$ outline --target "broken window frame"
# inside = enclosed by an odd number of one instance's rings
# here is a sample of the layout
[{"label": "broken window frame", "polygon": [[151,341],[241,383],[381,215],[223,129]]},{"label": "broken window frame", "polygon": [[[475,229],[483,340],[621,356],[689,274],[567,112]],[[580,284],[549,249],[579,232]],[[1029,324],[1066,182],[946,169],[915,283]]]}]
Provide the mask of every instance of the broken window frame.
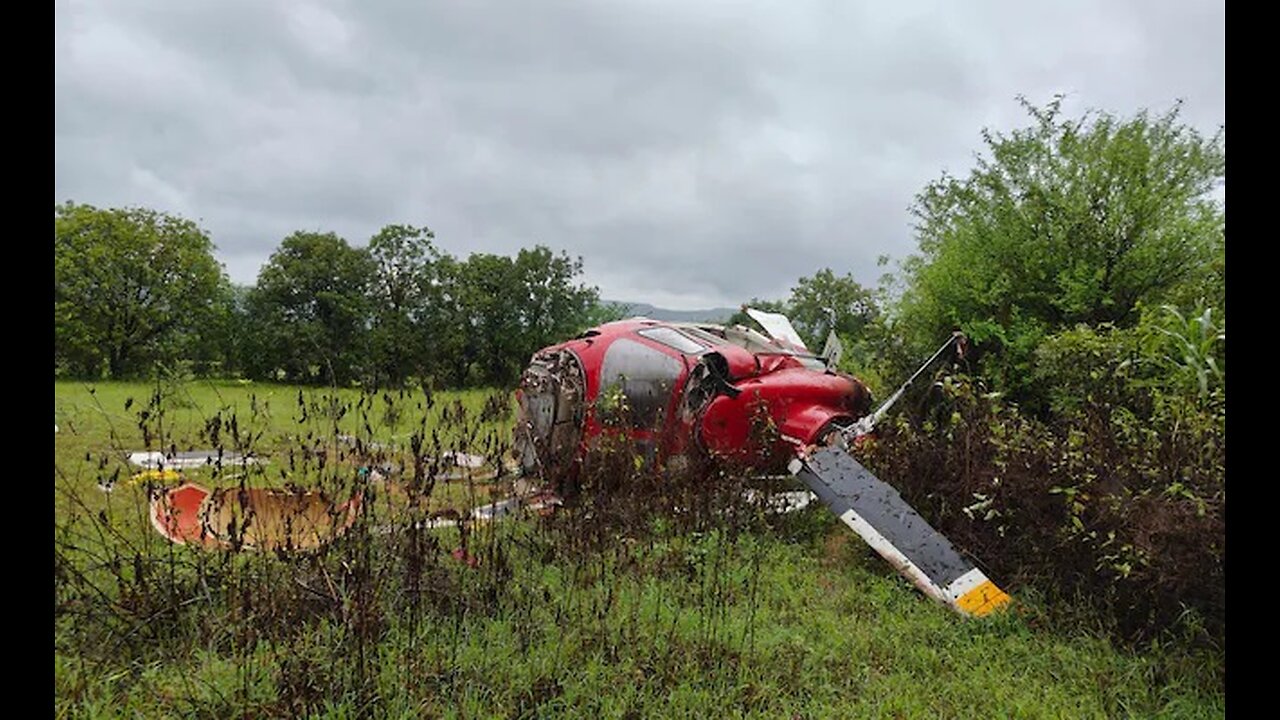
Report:
[{"label": "broken window frame", "polygon": [[[636,330],[637,334],[643,337],[675,350],[685,355],[697,356],[711,348],[689,334],[669,326],[657,326]],[[686,344],[677,344],[681,342]]]}]

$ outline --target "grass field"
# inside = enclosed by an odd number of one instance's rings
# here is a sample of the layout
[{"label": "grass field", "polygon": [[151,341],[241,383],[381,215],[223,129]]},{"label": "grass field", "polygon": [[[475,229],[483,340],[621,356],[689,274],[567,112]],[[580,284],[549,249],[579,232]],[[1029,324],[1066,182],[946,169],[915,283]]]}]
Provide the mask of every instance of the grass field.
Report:
[{"label": "grass field", "polygon": [[[476,566],[457,561],[452,553],[464,539],[455,531],[418,530],[409,521],[430,511],[485,502],[506,487],[466,481],[436,484],[421,503],[374,502],[352,531],[317,553],[206,552],[168,544],[146,522],[145,487],[130,482],[123,455],[130,450],[222,446],[259,453],[270,461],[257,468],[196,469],[191,478],[209,486],[300,484],[325,488],[336,496],[355,491],[361,457],[335,440],[337,434],[419,448],[419,456],[452,450],[501,455],[513,417],[486,392],[361,394],[270,385],[191,381],[178,383],[55,383],[55,706],[58,717],[174,716],[475,717],[1220,717],[1224,715],[1223,658],[1171,644],[1135,651],[1116,648],[1084,618],[1068,624],[1052,620],[1041,602],[1013,589],[1019,610],[981,621],[965,620],[927,601],[821,508],[781,517],[686,523],[655,515],[641,531],[616,532],[555,518],[504,523],[473,529],[465,540]],[[384,460],[413,464],[393,452]]]}]

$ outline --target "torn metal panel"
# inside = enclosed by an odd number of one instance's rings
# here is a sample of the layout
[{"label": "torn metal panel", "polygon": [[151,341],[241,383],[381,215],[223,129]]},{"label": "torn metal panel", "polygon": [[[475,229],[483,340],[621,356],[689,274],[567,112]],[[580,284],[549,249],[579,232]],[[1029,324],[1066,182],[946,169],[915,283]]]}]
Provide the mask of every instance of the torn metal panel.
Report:
[{"label": "torn metal panel", "polygon": [[455,511],[428,519],[421,527],[432,529],[456,527],[465,523],[482,523],[497,522],[515,518],[526,513],[546,514],[563,504],[562,500],[552,492],[540,492],[532,495],[517,495],[474,508],[466,517],[465,521]]},{"label": "torn metal panel", "polygon": [[457,467],[472,469],[478,469],[483,467],[488,461],[485,456],[465,453],[454,451],[447,451],[441,454],[441,459]]},{"label": "torn metal panel", "polygon": [[494,480],[501,474],[504,468],[496,463],[491,463],[487,457],[455,451],[447,451],[442,453],[438,459],[434,460],[428,458],[427,463],[439,463],[439,467],[435,468],[435,480],[487,482]]},{"label": "torn metal panel", "polygon": [[157,493],[150,502],[150,518],[154,528],[173,543],[209,547],[273,550],[308,550],[318,548],[343,534],[356,520],[363,498],[359,493],[343,503],[336,503],[319,493],[260,488],[234,488],[209,490],[195,483],[186,483],[181,486]]},{"label": "torn metal panel", "polygon": [[926,595],[967,615],[982,616],[1008,603],[1010,599],[979,570],[959,554],[949,540],[933,528],[890,486],[877,478],[846,452],[837,448],[824,448],[792,461],[791,471],[809,486],[823,503]]},{"label": "torn metal panel", "polygon": [[803,352],[808,352],[807,347],[796,331],[787,317],[781,314],[768,312],[752,308],[747,308],[746,313],[763,327],[772,338],[779,340]]},{"label": "torn metal panel", "polygon": [[829,367],[836,367],[843,356],[844,349],[843,344],[833,329],[829,333],[821,355]]},{"label": "torn metal panel", "polygon": [[514,441],[522,471],[527,474],[563,477],[571,472],[581,438],[587,409],[586,404],[587,381],[581,362],[572,351],[562,349],[539,352],[522,376],[517,398],[517,424]]},{"label": "torn metal panel", "polygon": [[129,454],[128,461],[135,466],[146,469],[168,468],[173,469],[187,469],[220,464],[224,466],[233,466],[257,464],[265,461],[255,456],[245,456],[236,452],[227,452],[216,450],[200,450],[172,453],[153,451],[134,452]]}]

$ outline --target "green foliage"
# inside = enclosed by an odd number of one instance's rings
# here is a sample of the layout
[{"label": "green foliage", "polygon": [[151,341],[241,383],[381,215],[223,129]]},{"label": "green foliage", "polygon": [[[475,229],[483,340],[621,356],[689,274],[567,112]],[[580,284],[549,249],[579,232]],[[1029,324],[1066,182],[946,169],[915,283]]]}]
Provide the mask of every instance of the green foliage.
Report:
[{"label": "green foliage", "polygon": [[[205,486],[292,482],[338,494],[359,486],[354,467],[370,459],[356,450],[319,460],[313,441],[329,448],[335,431],[315,408],[343,408],[336,432],[400,444],[385,458],[411,476],[416,455],[431,456],[443,446],[481,449],[490,433],[509,433],[510,416],[476,425],[480,393],[385,393],[194,381],[150,403],[148,383],[56,383],[54,408],[63,427],[55,447],[54,702],[57,716],[226,717],[968,717],[976,707],[998,717],[1221,717],[1224,701],[1222,655],[1165,643],[1127,651],[1097,633],[1087,616],[1068,623],[1046,610],[1046,596],[1018,587],[1015,611],[979,621],[962,618],[923,597],[832,516],[819,508],[771,519],[746,510],[709,516],[688,498],[712,499],[725,478],[656,515],[648,502],[630,512],[630,522],[572,522],[563,516],[474,526],[466,542],[478,566],[458,562],[453,553],[464,537],[453,529],[426,530],[414,522],[446,494],[452,504],[486,502],[495,484],[436,481],[418,497],[420,507],[395,506],[368,484],[362,517],[345,537],[316,553],[230,553],[168,544],[149,526],[145,486],[122,482],[108,495],[95,487],[142,439],[141,424],[157,429],[157,444],[207,447],[211,427],[229,444],[236,429],[270,465],[189,471]],[[390,403],[424,444],[420,451],[377,418]],[[636,497],[621,485],[592,509],[626,513]],[[640,487],[668,489],[670,476],[632,471]],[[953,425],[952,445],[965,440]]]},{"label": "green foliage", "polygon": [[448,371],[439,360],[458,352],[460,332],[453,327],[456,313],[452,296],[456,272],[454,260],[439,251],[431,242],[435,235],[429,229],[400,225],[389,225],[380,230],[370,241],[368,250],[374,264],[369,290],[373,310],[369,341],[369,368],[376,383],[399,384],[411,377],[438,376]]},{"label": "green foliage", "polygon": [[1221,647],[1225,631],[1225,413],[1221,406],[1200,404],[1194,393],[1170,392],[1142,372],[1136,331],[1079,329],[1059,336],[1041,351],[1042,377],[1054,382],[1055,416],[1049,423],[1029,417],[967,377],[945,377],[935,384],[924,411],[897,420],[870,449],[865,461],[957,545],[978,557],[998,583],[1037,587],[1062,608],[1082,598],[1119,636],[1139,640],[1168,635],[1188,635],[1200,642]]},{"label": "green foliage", "polygon": [[227,284],[221,265],[213,258],[213,245],[206,232],[189,220],[143,208],[103,209],[68,202],[55,207],[54,302],[55,363],[72,376],[87,378],[139,376],[148,373],[157,362],[170,363],[186,355],[204,353],[203,330],[226,312]]},{"label": "green foliage", "polygon": [[1144,317],[1143,328],[1146,332],[1146,356],[1173,382],[1193,391],[1200,400],[1206,402],[1214,395],[1225,392],[1225,322],[1220,323],[1214,320],[1213,308],[1198,304],[1193,312],[1186,316],[1172,305],[1162,305],[1154,318],[1149,321]]},{"label": "green foliage", "polygon": [[365,250],[350,247],[345,240],[332,233],[299,232],[288,235],[261,270],[256,284],[247,297],[250,332],[246,365],[252,377],[288,379],[297,382],[345,385],[357,378],[369,352],[366,332],[371,302],[367,293],[372,275],[373,262]]},{"label": "green foliage", "polygon": [[434,247],[429,229],[390,224],[374,236],[366,249],[353,249],[334,234],[296,233],[287,238],[262,271],[248,298],[246,367],[253,378],[342,385],[361,380],[375,386],[400,386],[412,380],[434,386],[511,385],[536,349],[581,332],[597,311],[598,291],[574,282],[582,270],[582,262],[540,246],[522,250],[514,257],[478,253],[461,262]]},{"label": "green foliage", "polygon": [[878,318],[879,310],[871,292],[854,280],[851,273],[839,278],[827,267],[810,276],[801,278],[792,290],[787,306],[792,323],[808,346],[816,352],[821,350],[829,332],[834,331],[843,339],[852,341],[865,340],[867,328]]},{"label": "green foliage", "polygon": [[248,328],[247,301],[249,287],[233,284],[224,277],[217,290],[216,298],[210,312],[200,327],[190,333],[190,341],[185,346],[180,358],[163,363],[155,358],[155,362],[168,366],[178,363],[186,366],[195,377],[239,377],[243,371],[243,360],[246,354],[245,339]]},{"label": "green foliage", "polygon": [[1214,320],[1215,311],[1202,305],[1186,316],[1174,306],[1165,305],[1157,308],[1143,308],[1136,328],[1117,328],[1107,323],[1096,328],[1084,325],[1047,337],[1035,351],[1031,377],[1049,403],[1049,408],[1055,416],[1074,416],[1089,407],[1123,408],[1142,417],[1150,417],[1160,402],[1173,398],[1194,402],[1206,408],[1222,408],[1225,398],[1225,327]]},{"label": "green foliage", "polygon": [[261,270],[256,285],[247,288],[230,285],[212,254],[213,247],[205,232],[187,220],[144,209],[105,210],[69,203],[55,207],[55,375],[89,378],[138,376],[162,368],[178,368],[204,376],[239,376],[317,384],[394,386],[423,382],[429,386],[510,385],[535,350],[620,316],[619,310],[600,304],[597,290],[579,283],[583,262],[539,245],[510,257],[477,253],[462,262],[436,248],[429,228],[389,224],[372,237],[367,248],[355,248],[333,233],[298,231],[287,237]]},{"label": "green foliage", "polygon": [[1090,407],[1122,407],[1145,414],[1151,412],[1151,399],[1148,392],[1151,366],[1143,362],[1141,336],[1136,329],[1118,329],[1109,324],[1097,328],[1081,325],[1049,337],[1036,349],[1032,376],[1047,399],[1054,416],[1071,417]]},{"label": "green foliage", "polygon": [[982,372],[1020,399],[1035,400],[1035,388],[1027,381],[1034,349],[1049,335],[1077,324],[1134,326],[1140,304],[1154,304],[1190,293],[1214,292],[1225,251],[1225,210],[1207,195],[1225,176],[1225,148],[1222,133],[1207,139],[1179,122],[1178,106],[1158,118],[1142,112],[1127,120],[1096,112],[1074,120],[1061,117],[1060,98],[1040,109],[1023,100],[1033,124],[1008,134],[982,132],[988,153],[966,179],[944,176],[918,194],[914,208],[921,253],[904,264],[907,282],[895,325],[919,354],[958,325],[983,349]]},{"label": "green foliage", "polygon": [[470,383],[509,386],[515,381],[533,353],[546,345],[571,337],[587,327],[599,300],[597,290],[574,282],[582,271],[582,259],[572,259],[563,253],[557,255],[543,245],[530,250],[522,249],[515,258],[485,254],[473,254],[457,268],[457,294],[465,340],[460,361],[465,373],[456,379]]}]

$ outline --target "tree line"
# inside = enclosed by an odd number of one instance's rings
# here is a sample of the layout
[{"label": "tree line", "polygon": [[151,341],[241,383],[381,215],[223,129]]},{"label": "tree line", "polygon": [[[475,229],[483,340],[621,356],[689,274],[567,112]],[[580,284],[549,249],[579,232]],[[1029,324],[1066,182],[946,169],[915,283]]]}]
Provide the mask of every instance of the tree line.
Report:
[{"label": "tree line", "polygon": [[210,235],[191,220],[145,208],[101,208],[69,202],[55,206],[55,376],[95,379],[143,377],[160,370],[315,384],[388,386],[413,381],[440,387],[513,384],[531,353],[608,317],[609,309],[600,303],[597,289],[581,283],[582,261],[539,245],[510,256],[476,253],[462,260],[438,249],[429,228],[400,225],[383,226],[364,247],[354,247],[333,232],[296,232],[283,239],[250,287],[233,285],[214,256]]},{"label": "tree line", "polygon": [[[799,280],[786,300],[751,299],[748,304],[787,313],[811,347],[819,349],[833,330],[846,345],[846,365],[880,386],[900,376],[957,328],[973,340],[975,370],[1012,398],[1041,412],[1051,404],[1041,356],[1083,328],[1121,335],[1172,320],[1168,311],[1225,324],[1225,210],[1209,193],[1226,176],[1223,134],[1207,138],[1179,122],[1179,107],[1156,117],[1144,111],[1128,118],[1093,112],[1074,119],[1063,116],[1060,98],[1041,108],[1022,101],[1032,122],[1008,134],[982,132],[985,149],[967,178],[944,174],[921,190],[912,206],[919,250],[872,289],[826,268]],[[617,314],[579,280],[582,262],[539,246],[508,256],[477,253],[461,260],[439,250],[428,228],[389,224],[358,248],[333,233],[296,232],[284,239],[250,288],[233,286],[216,261],[208,233],[189,220],[143,208],[103,209],[68,202],[55,207],[55,371],[62,376],[95,378],[143,376],[155,368],[188,365],[198,372],[305,383],[401,383],[413,377],[444,386],[511,385],[531,352]],[[1211,380],[1226,360],[1220,346],[1214,344],[1189,376]],[[733,322],[751,323],[742,313]]]}]

